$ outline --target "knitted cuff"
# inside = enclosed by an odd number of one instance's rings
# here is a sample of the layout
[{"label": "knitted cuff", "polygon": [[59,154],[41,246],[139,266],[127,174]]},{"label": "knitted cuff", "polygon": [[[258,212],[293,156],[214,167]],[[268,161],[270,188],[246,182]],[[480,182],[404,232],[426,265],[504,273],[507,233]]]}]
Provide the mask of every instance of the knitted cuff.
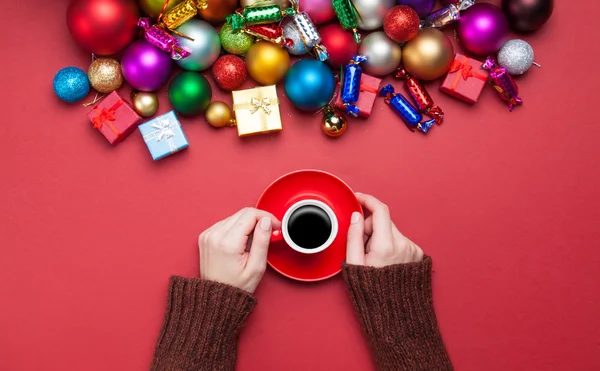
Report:
[{"label": "knitted cuff", "polygon": [[158,340],[151,370],[233,370],[235,366],[237,343],[241,327],[256,304],[255,299],[247,292],[231,286],[210,281],[173,276],[170,280],[166,312],[162,328]]},{"label": "knitted cuff", "polygon": [[432,299],[431,284],[432,260],[427,255],[422,262],[396,265],[379,268],[357,266],[345,264],[343,268],[343,275],[348,285],[349,293],[361,323],[375,354],[376,361],[380,370],[448,370],[452,368],[439,332]]}]

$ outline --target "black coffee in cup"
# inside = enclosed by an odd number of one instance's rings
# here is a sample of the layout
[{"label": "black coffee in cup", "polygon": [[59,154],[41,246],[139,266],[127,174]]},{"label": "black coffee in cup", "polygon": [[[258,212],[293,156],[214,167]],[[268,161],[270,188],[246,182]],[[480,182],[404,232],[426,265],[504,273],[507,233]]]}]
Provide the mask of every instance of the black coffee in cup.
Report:
[{"label": "black coffee in cup", "polygon": [[332,223],[327,212],[318,206],[310,205],[306,205],[300,207],[291,214],[287,225],[289,236],[295,244],[305,249],[315,249],[325,244],[328,240],[332,231]]}]

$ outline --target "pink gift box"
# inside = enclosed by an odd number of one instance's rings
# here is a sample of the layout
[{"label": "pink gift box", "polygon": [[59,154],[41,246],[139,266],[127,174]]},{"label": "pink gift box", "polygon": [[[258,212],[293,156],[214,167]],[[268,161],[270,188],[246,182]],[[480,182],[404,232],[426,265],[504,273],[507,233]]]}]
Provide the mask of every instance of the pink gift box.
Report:
[{"label": "pink gift box", "polygon": [[111,144],[115,144],[125,139],[132,131],[136,129],[141,120],[141,118],[125,100],[116,92],[112,92],[98,103],[87,115],[88,119],[93,123],[93,127],[99,130]]},{"label": "pink gift box", "polygon": [[444,81],[440,89],[442,91],[457,98],[472,104],[477,102],[481,93],[487,82],[489,73],[481,68],[482,62],[467,57],[457,53],[451,68]]}]

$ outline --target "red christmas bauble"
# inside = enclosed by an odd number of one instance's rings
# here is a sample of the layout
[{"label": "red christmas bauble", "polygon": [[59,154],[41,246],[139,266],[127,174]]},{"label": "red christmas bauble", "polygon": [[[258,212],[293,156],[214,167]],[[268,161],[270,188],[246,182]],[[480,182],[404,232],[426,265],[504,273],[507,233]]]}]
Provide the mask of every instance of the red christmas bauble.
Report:
[{"label": "red christmas bauble", "polygon": [[324,27],[319,31],[322,41],[322,45],[326,47],[329,54],[329,58],[327,62],[332,68],[337,68],[348,63],[358,52],[358,45],[355,41],[352,33],[343,29],[339,24],[334,23]]},{"label": "red christmas bauble", "polygon": [[398,5],[389,10],[384,17],[384,30],[387,36],[394,41],[399,43],[408,41],[414,38],[418,33],[420,25],[420,19],[418,13],[411,7],[404,5]]},{"label": "red christmas bauble", "polygon": [[88,51],[100,55],[111,55],[127,47],[135,39],[137,32],[137,21],[140,15],[136,2],[132,0],[72,0],[67,11],[67,26],[73,38],[78,45]]},{"label": "red christmas bauble", "polygon": [[240,87],[248,78],[248,73],[244,60],[235,55],[224,55],[217,59],[212,68],[212,73],[214,78],[217,83],[223,90],[231,91]]}]

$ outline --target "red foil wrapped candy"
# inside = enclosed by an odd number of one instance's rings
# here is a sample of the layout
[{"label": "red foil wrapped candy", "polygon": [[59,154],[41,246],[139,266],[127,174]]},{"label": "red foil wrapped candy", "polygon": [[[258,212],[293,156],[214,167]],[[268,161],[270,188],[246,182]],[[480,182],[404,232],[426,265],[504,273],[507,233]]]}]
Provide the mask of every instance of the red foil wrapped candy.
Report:
[{"label": "red foil wrapped candy", "polygon": [[400,68],[395,77],[405,80],[405,87],[413,99],[421,113],[425,114],[433,118],[438,125],[442,124],[444,120],[444,114],[442,110],[439,106],[435,105],[433,100],[427,91],[423,83],[408,73],[404,68]]}]

